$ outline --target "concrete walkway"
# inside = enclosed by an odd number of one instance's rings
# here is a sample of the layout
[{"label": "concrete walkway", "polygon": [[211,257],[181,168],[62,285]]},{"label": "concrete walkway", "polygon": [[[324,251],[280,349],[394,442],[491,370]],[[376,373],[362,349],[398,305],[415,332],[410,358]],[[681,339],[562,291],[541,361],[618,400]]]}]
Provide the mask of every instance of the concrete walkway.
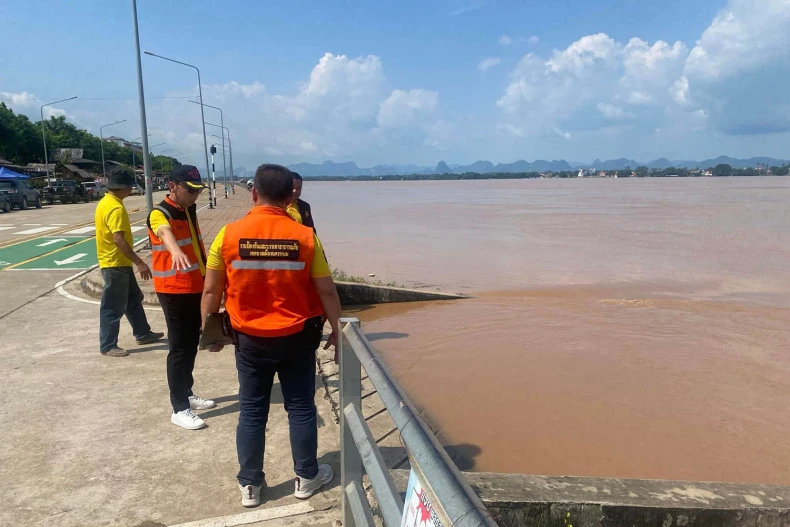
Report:
[{"label": "concrete walkway", "polygon": [[[276,381],[267,435],[265,468],[268,488],[264,493],[265,504],[254,511],[242,508],[235,478],[238,468],[235,449],[238,388],[233,352],[229,347],[217,354],[199,353],[195,370],[195,393],[217,400],[218,408],[199,413],[209,427],[199,431],[186,431],[171,424],[165,365],[167,342],[141,347],[136,346],[127,322],[122,322],[120,344],[132,353],[126,358],[107,358],[98,354],[98,303],[53,292],[32,302],[4,318],[0,327],[2,388],[0,392],[0,494],[0,525],[93,526],[97,525],[152,526],[175,525],[330,525],[340,517],[338,502],[339,475],[326,491],[303,503],[292,497],[294,483],[287,424],[279,385]],[[316,401],[319,411],[319,459],[339,469],[338,428],[324,389],[325,382],[318,375]],[[250,205],[250,193],[238,188],[235,197],[220,201],[219,209],[200,211],[201,225],[208,243],[221,225],[245,213]],[[154,331],[166,328],[160,308],[145,308]],[[331,357],[322,351],[318,360],[323,363]]]}]

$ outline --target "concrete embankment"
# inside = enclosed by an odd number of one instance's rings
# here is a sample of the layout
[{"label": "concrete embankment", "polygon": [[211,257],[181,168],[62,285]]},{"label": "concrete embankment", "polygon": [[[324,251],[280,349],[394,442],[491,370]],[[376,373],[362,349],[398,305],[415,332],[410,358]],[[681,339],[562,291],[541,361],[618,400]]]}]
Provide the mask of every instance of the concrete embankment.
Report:
[{"label": "concrete embankment", "polygon": [[[463,295],[435,292],[351,282],[336,282],[337,288],[343,306],[387,303],[461,299],[467,297]],[[100,299],[103,287],[103,281],[99,270],[95,269],[82,278],[80,284],[83,291],[93,297]],[[148,282],[140,282],[140,286],[144,296],[144,303],[148,305],[159,305],[158,298]]]}]

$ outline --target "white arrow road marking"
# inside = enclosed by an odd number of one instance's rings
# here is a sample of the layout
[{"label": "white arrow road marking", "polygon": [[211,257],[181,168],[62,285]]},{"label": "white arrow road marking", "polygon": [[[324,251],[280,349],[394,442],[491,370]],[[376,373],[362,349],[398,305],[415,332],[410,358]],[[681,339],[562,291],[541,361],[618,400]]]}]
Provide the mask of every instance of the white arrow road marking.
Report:
[{"label": "white arrow road marking", "polygon": [[70,235],[77,235],[86,234],[90,233],[95,230],[95,226],[86,226],[88,227],[84,227],[66,232],[65,234]]},{"label": "white arrow road marking", "polygon": [[52,239],[37,245],[37,247],[43,247],[54,244],[59,242],[63,242],[68,241],[67,239],[63,238],[59,238],[57,239]]},{"label": "white arrow road marking", "polygon": [[60,261],[56,260],[54,261],[56,265],[60,266],[62,265],[75,263],[82,259],[83,257],[87,256],[87,253],[78,253],[66,259]]}]

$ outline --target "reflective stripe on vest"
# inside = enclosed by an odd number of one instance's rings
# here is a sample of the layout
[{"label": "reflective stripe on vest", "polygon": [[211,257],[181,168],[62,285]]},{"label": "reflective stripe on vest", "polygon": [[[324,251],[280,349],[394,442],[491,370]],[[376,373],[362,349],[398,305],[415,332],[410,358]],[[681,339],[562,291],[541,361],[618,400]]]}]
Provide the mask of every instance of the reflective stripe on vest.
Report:
[{"label": "reflective stripe on vest", "polygon": [[266,206],[256,206],[243,218],[226,226],[222,246],[222,254],[226,275],[225,306],[233,327],[239,332],[256,337],[276,337],[294,334],[302,330],[307,319],[324,314],[321,302],[311,276],[311,265],[315,251],[314,234],[311,229],[295,222],[282,209]]},{"label": "reflective stripe on vest", "polygon": [[305,262],[273,261],[261,261],[239,260],[234,260],[231,266],[235,269],[245,269],[250,270],[254,269],[265,270],[295,270],[299,271],[305,269]]},{"label": "reflective stripe on vest", "polygon": [[184,269],[180,270],[172,269],[168,271],[158,271],[152,270],[152,275],[156,277],[164,278],[168,277],[175,276],[179,273],[187,273],[195,271],[199,271],[199,265],[196,263]]},{"label": "reflective stripe on vest", "polygon": [[[182,239],[177,239],[176,241],[177,245],[181,247],[191,245],[193,240],[190,238],[184,238]],[[152,251],[165,251],[167,250],[164,244],[160,244],[162,245],[152,246]]]},{"label": "reflective stripe on vest", "polygon": [[[177,244],[188,258],[190,265],[182,270],[173,269],[172,257],[164,244],[151,229],[150,216],[148,223],[149,239],[151,243],[152,257],[152,272],[155,291],[159,293],[180,294],[202,292],[204,279],[198,260],[201,256],[205,262],[205,250],[203,246],[196,215],[196,207],[192,206],[189,210],[182,209],[168,197],[154,208],[164,214],[167,219],[172,233],[176,239]],[[199,253],[196,253],[192,238],[192,231],[190,227],[190,217],[194,226],[198,240]]]}]

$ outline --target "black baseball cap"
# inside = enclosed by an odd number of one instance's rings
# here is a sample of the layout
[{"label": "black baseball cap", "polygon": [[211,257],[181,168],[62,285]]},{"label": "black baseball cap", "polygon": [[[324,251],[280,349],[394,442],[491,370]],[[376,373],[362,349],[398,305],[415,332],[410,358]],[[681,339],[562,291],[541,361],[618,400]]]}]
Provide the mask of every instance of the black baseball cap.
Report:
[{"label": "black baseball cap", "polygon": [[195,189],[202,189],[206,188],[201,179],[200,173],[196,167],[191,165],[181,165],[172,169],[169,178],[170,181],[180,183],[184,183],[189,187]]}]

